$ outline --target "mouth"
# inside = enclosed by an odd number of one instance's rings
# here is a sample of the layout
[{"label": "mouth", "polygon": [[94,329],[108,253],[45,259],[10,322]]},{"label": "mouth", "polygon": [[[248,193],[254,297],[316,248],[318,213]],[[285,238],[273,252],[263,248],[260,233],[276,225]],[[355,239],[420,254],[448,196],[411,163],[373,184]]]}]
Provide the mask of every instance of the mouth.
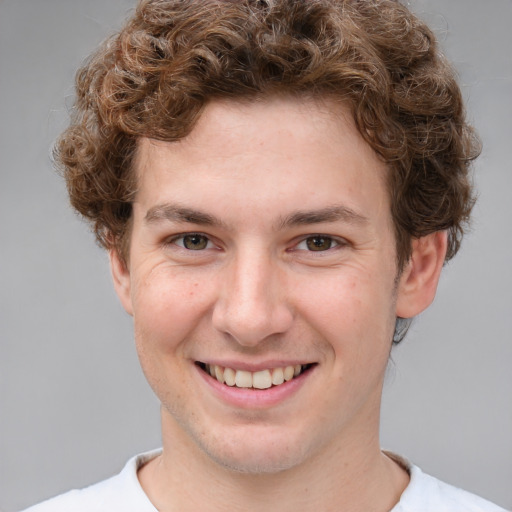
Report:
[{"label": "mouth", "polygon": [[287,366],[265,369],[253,372],[215,365],[198,362],[194,363],[202,370],[220,383],[230,387],[234,387],[246,389],[262,390],[277,387],[298,377],[311,369],[316,363],[291,365]]}]

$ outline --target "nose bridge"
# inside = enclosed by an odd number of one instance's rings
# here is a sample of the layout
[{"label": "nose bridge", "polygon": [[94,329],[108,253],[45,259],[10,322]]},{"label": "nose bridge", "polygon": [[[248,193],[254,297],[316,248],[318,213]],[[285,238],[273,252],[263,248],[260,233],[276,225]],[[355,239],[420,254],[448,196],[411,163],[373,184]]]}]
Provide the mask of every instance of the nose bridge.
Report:
[{"label": "nose bridge", "polygon": [[214,313],[214,324],[216,328],[229,334],[241,345],[254,346],[271,335],[281,333],[287,330],[293,317],[286,300],[285,285],[281,269],[269,250],[252,244],[240,249],[229,265]]}]

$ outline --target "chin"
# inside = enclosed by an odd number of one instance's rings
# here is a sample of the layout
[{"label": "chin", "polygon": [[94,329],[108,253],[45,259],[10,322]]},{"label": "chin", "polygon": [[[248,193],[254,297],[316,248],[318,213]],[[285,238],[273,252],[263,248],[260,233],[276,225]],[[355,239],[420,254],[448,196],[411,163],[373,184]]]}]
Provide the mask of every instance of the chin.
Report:
[{"label": "chin", "polygon": [[307,457],[302,443],[293,440],[292,436],[287,436],[285,440],[282,435],[271,438],[268,434],[264,436],[254,432],[247,432],[242,435],[236,435],[229,438],[225,436],[221,439],[201,439],[196,441],[200,448],[212,461],[230,471],[245,474],[272,474],[288,470],[301,464]]},{"label": "chin", "polygon": [[298,456],[278,457],[262,457],[261,453],[255,454],[249,454],[242,456],[231,454],[208,453],[211,459],[217,464],[230,471],[243,474],[273,474],[285,471],[297,466],[302,462],[302,457]]}]

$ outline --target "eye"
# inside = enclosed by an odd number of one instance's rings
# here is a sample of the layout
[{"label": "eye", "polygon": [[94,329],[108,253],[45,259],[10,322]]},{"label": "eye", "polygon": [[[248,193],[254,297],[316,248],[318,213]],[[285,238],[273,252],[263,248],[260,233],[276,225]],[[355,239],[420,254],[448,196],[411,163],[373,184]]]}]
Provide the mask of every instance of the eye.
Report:
[{"label": "eye", "polygon": [[299,250],[304,250],[317,252],[326,251],[333,248],[341,245],[340,243],[331,237],[324,235],[314,235],[308,237],[299,243],[296,248]]},{"label": "eye", "polygon": [[172,242],[173,243],[188,250],[199,251],[209,248],[213,245],[212,244],[208,237],[204,235],[196,233],[191,233],[184,235],[180,236],[173,239]]}]

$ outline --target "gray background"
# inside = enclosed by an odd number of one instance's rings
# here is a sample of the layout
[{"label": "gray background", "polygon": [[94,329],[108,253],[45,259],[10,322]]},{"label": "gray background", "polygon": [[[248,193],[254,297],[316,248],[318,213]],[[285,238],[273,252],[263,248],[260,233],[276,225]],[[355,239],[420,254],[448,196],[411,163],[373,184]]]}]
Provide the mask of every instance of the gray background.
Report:
[{"label": "gray background", "polygon": [[[91,234],[69,209],[63,184],[52,170],[48,152],[53,140],[66,123],[67,109],[72,102],[74,70],[96,44],[115,29],[135,2],[130,0],[0,0],[0,509],[12,511],[73,487],[80,487],[116,472],[132,454],[159,446],[159,408],[139,369],[133,345],[130,319],[123,313],[111,287],[106,256],[94,244]],[[430,473],[512,508],[512,290],[512,181],[510,149],[512,142],[512,0],[415,0],[412,5],[434,28],[459,72],[470,115],[484,140],[484,152],[475,169],[479,195],[473,231],[467,238],[460,254],[445,270],[435,304],[415,322],[408,340],[394,351],[384,396],[382,446],[404,454]]]}]

